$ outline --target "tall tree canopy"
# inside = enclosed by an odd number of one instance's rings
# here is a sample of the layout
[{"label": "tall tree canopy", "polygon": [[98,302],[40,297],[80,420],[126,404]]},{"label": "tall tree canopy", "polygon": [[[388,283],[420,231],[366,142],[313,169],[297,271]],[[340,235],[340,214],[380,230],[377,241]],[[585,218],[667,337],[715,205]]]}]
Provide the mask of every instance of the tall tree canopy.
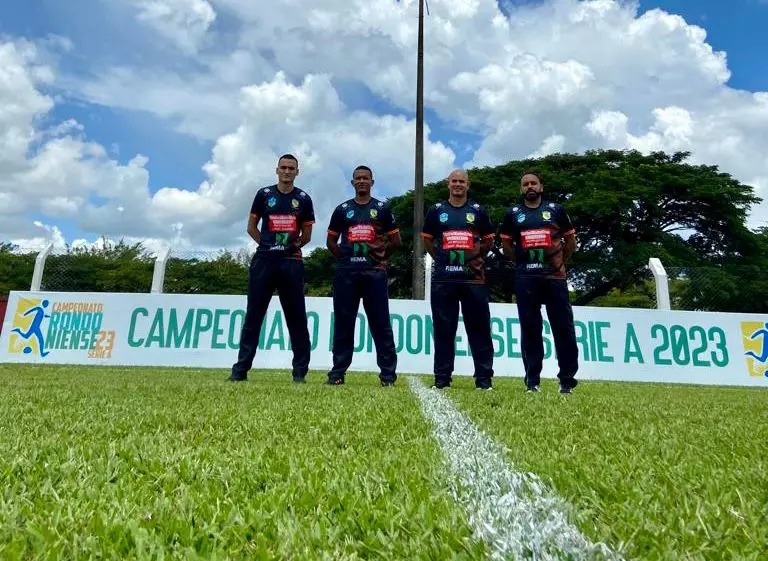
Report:
[{"label": "tall tree canopy", "polygon": [[[634,151],[590,151],[583,155],[557,154],[537,159],[510,162],[504,165],[470,170],[470,196],[487,207],[493,220],[499,222],[508,208],[520,201],[519,180],[526,171],[537,170],[543,177],[546,197],[565,206],[576,225],[579,247],[573,258],[570,277],[575,288],[574,303],[580,305],[621,305],[652,306],[655,300],[648,269],[649,257],[658,257],[678,279],[672,285],[677,305],[692,309],[714,309],[733,311],[765,309],[766,293],[763,272],[768,267],[765,231],[751,232],[745,223],[750,209],[760,201],[752,189],[712,166],[687,164],[688,153],[654,153],[647,155]],[[407,219],[413,213],[413,194],[409,193],[390,200],[401,221],[405,248],[392,268],[394,295],[407,298],[411,277],[407,252],[412,248],[413,230]],[[514,269],[501,257],[498,245],[488,260],[488,274],[492,297],[495,301],[513,301]],[[447,184],[443,181],[426,186],[425,203],[432,204],[447,195]]]}]

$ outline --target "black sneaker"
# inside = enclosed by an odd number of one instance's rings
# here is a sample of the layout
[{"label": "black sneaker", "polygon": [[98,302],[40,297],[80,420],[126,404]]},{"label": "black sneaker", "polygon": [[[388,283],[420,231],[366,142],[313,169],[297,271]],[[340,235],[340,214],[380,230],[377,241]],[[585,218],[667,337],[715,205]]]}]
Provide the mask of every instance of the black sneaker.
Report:
[{"label": "black sneaker", "polygon": [[393,387],[395,384],[395,382],[389,381],[381,381],[381,386],[384,387]]},{"label": "black sneaker", "polygon": [[227,381],[232,382],[242,382],[247,381],[247,376],[240,376],[233,374],[231,374],[227,379]]},{"label": "black sneaker", "polygon": [[559,393],[564,394],[570,394],[573,392],[573,388],[566,387],[561,385],[559,389]]},{"label": "black sneaker", "polygon": [[293,383],[298,384],[302,384],[306,383],[305,377],[293,377]]},{"label": "black sneaker", "polygon": [[330,379],[330,378],[326,381],[326,385],[342,385],[345,383],[343,379]]},{"label": "black sneaker", "polygon": [[525,393],[540,393],[541,391],[539,384],[534,386],[528,386],[525,391]]}]

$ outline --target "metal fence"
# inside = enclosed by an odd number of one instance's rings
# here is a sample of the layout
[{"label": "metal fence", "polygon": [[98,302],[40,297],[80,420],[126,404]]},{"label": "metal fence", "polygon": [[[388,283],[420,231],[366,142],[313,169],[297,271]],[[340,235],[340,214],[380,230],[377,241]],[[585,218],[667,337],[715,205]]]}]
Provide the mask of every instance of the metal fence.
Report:
[{"label": "metal fence", "polygon": [[46,291],[89,292],[142,293],[150,291],[153,276],[154,258],[148,255],[103,251],[83,251],[69,252],[62,250],[55,250],[47,257],[41,281],[40,289]]},{"label": "metal fence", "polygon": [[169,256],[166,267],[162,291],[167,293],[184,294],[242,294],[246,292],[248,283],[248,268],[253,252],[245,249],[234,251],[219,250],[215,251],[172,251]]},{"label": "metal fence", "polygon": [[657,297],[657,281],[650,266],[646,266],[630,272],[608,272],[593,268],[574,267],[569,270],[568,277],[572,296],[571,301],[576,305],[585,305],[599,307],[654,309],[660,307]]},{"label": "metal fence", "polygon": [[768,277],[759,267],[741,266],[725,266],[723,267],[667,267],[670,297],[672,309],[698,311],[712,311],[742,313],[768,313]]}]

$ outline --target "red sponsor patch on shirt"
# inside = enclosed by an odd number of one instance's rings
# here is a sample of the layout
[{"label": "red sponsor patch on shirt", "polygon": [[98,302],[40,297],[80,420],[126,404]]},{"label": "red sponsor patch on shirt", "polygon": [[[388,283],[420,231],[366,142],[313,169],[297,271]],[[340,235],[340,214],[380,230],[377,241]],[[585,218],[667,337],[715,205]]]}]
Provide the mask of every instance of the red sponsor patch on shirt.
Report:
[{"label": "red sponsor patch on shirt", "polygon": [[469,230],[450,230],[444,232],[442,238],[442,247],[446,250],[470,250],[474,248],[473,233]]},{"label": "red sponsor patch on shirt", "polygon": [[523,230],[521,233],[521,242],[524,249],[549,247],[551,244],[551,231],[548,229],[533,229],[531,230]]},{"label": "red sponsor patch on shirt", "polygon": [[296,216],[292,214],[269,215],[269,228],[270,232],[294,232],[297,228],[297,223]]},{"label": "red sponsor patch on shirt", "polygon": [[373,225],[362,224],[349,227],[348,232],[348,240],[351,242],[373,242],[375,239],[375,231]]}]

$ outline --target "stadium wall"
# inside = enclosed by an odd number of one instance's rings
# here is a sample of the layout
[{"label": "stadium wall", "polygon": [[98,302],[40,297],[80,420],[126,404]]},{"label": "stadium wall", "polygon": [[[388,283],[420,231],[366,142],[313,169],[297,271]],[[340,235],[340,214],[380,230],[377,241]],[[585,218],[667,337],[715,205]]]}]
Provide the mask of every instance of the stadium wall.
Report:
[{"label": "stadium wall", "polygon": [[[160,366],[229,368],[236,358],[240,330],[245,313],[246,296],[89,293],[11,292],[0,338],[0,362],[11,363]],[[575,307],[574,312],[580,359],[579,379],[685,383],[768,387],[768,315],[585,307]],[[398,353],[398,372],[431,374],[433,357],[432,324],[428,301],[391,300],[390,312]],[[510,304],[491,304],[496,376],[523,376],[517,306]],[[262,329],[255,368],[290,368],[292,354],[286,324],[277,298],[273,298]],[[307,316],[312,345],[311,369],[327,370],[331,365],[331,345],[333,329],[332,298],[307,297]],[[355,338],[356,345],[352,371],[377,371],[375,350],[361,306]],[[473,370],[465,328],[460,321],[456,342],[456,375],[471,374]],[[558,370],[551,332],[544,311],[545,354],[544,377],[553,378]]]}]

